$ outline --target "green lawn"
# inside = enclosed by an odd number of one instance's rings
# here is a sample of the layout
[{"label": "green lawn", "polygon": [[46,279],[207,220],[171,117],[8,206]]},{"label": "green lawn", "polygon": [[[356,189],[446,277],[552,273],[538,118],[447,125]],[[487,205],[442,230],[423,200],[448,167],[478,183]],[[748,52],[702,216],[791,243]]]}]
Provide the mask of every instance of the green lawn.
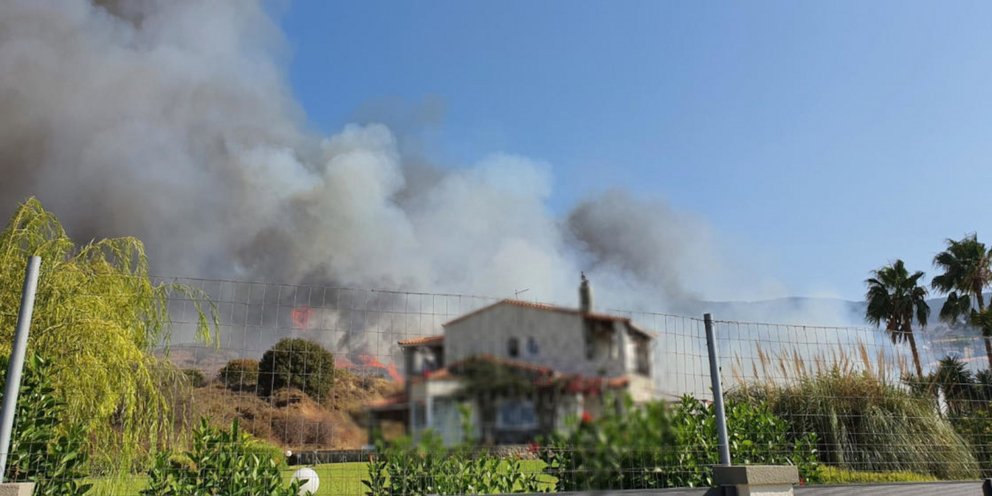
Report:
[{"label": "green lawn", "polygon": [[[318,473],[320,480],[320,487],[316,496],[344,495],[349,496],[359,496],[364,494],[365,488],[361,481],[367,474],[367,468],[364,462],[326,464],[313,467]],[[123,478],[114,478],[110,479],[98,478],[89,479],[94,483],[93,489],[89,494],[96,496],[129,496],[136,495],[145,486],[146,480],[142,474]],[[521,464],[526,472],[540,472],[544,466],[543,462],[538,460],[526,460]],[[287,482],[297,467],[291,467],[284,472]]]}]

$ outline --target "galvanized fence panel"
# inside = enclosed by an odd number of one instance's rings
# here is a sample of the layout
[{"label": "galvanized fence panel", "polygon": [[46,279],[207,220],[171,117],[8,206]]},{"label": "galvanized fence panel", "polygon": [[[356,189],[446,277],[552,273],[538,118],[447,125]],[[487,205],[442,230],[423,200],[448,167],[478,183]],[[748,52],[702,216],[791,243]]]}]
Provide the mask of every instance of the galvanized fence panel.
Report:
[{"label": "galvanized fence panel", "polygon": [[[646,490],[709,484],[709,467],[720,462],[704,318],[657,313],[560,305],[488,297],[217,280],[159,278],[155,282],[175,286],[166,297],[169,338],[146,346],[156,358],[154,382],[161,393],[154,403],[130,405],[161,418],[128,467],[114,466],[112,456],[93,457],[87,480],[95,484],[91,494],[134,494],[148,483],[147,472],[156,451],[173,450],[170,464],[197,472],[182,452],[191,450],[200,420],[217,429],[229,429],[234,421],[252,438],[249,453],[277,459],[284,478],[308,466],[321,478],[319,494],[410,494],[519,491]],[[981,338],[969,330],[921,329],[915,340],[923,374],[917,374],[908,342],[893,343],[884,329],[770,324],[722,320],[715,314],[712,326],[726,405],[730,453],[735,463],[797,463],[805,483],[875,481],[975,479],[992,471],[990,382]],[[96,292],[82,297],[124,306],[132,293]],[[32,339],[73,339],[73,327],[43,329]],[[109,412],[110,433],[127,431],[118,414]],[[36,454],[48,448],[23,443],[18,449]],[[87,449],[100,450],[105,439],[91,436]],[[80,349],[72,364],[88,364],[86,351]],[[149,397],[135,393],[123,402],[141,403]]]}]

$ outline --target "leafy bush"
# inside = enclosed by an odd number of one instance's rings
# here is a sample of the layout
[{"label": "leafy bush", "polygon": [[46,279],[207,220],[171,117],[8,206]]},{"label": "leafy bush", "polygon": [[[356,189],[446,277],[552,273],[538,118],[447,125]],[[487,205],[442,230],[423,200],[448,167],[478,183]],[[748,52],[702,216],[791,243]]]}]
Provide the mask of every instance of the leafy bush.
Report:
[{"label": "leafy bush", "polygon": [[424,433],[419,443],[413,443],[408,436],[387,447],[381,443],[377,444],[377,453],[371,456],[368,465],[368,476],[363,480],[367,496],[383,496],[393,494],[501,494],[520,492],[529,493],[539,492],[542,486],[537,473],[526,473],[519,458],[502,459],[484,451],[475,452],[466,444],[453,449],[445,449],[440,437],[428,431]]},{"label": "leafy bush", "polygon": [[233,422],[230,430],[222,430],[211,427],[206,419],[201,419],[200,426],[194,431],[193,446],[191,450],[182,454],[165,451],[158,454],[152,467],[148,472],[148,487],[140,492],[144,496],[189,496],[210,495],[241,496],[297,496],[301,482],[297,480],[285,486],[276,460],[260,455],[250,436],[240,431],[237,420]]},{"label": "leafy bush", "polygon": [[259,360],[247,359],[235,359],[230,361],[222,367],[218,373],[218,379],[228,388],[235,391],[245,391],[254,390],[258,384],[259,364]]},{"label": "leafy bush", "polygon": [[281,468],[286,468],[286,460],[285,453],[281,447],[271,442],[264,440],[255,438],[251,438],[247,444],[246,449],[246,454],[258,456],[261,460],[272,460],[275,464]]},{"label": "leafy bush", "polygon": [[297,338],[287,338],[281,340],[265,352],[259,365],[258,394],[263,397],[269,397],[276,390],[287,387],[293,387],[299,389],[319,402],[326,399],[333,384],[334,376],[334,361],[331,353],[315,342]]},{"label": "leafy bush", "polygon": [[[713,406],[686,396],[674,409],[661,402],[653,402],[637,408],[626,401],[621,413],[608,413],[598,420],[583,420],[572,433],[554,435],[541,453],[550,474],[557,477],[557,491],[567,491],[707,486],[712,484],[711,466],[719,462],[718,446]],[[768,408],[760,404],[729,402],[727,406],[728,433],[735,462],[755,464],[795,464],[806,479],[816,479],[815,436],[809,435],[790,440],[788,424],[774,415]]]},{"label": "leafy bush", "polygon": [[862,484],[881,483],[904,482],[933,482],[938,480],[933,476],[904,471],[900,472],[889,471],[885,472],[876,472],[854,471],[822,465],[817,468],[817,474],[819,479],[819,483],[826,484]]},{"label": "leafy bush", "polygon": [[191,387],[196,388],[204,387],[207,383],[206,379],[204,375],[200,370],[196,369],[183,369],[183,373],[187,379]]},{"label": "leafy bush", "polygon": [[[5,476],[6,481],[32,481],[36,483],[35,494],[45,496],[74,496],[86,494],[92,484],[82,483],[87,474],[84,468],[88,459],[84,450],[85,434],[81,425],[71,425],[64,429],[61,424],[66,405],[56,394],[51,382],[49,364],[38,355],[29,355],[25,361],[18,397],[11,449]],[[0,376],[5,376],[9,359],[3,356],[0,360]],[[1,384],[6,377],[0,377]]]},{"label": "leafy bush", "polygon": [[972,479],[978,475],[978,465],[968,445],[947,420],[939,415],[932,397],[927,394],[921,396],[896,388],[867,373],[843,373],[836,371],[803,378],[787,385],[771,383],[751,384],[729,395],[739,401],[765,402],[777,416],[791,424],[791,433],[816,433],[820,462],[850,470],[876,472],[905,471],[931,475],[940,479]]}]

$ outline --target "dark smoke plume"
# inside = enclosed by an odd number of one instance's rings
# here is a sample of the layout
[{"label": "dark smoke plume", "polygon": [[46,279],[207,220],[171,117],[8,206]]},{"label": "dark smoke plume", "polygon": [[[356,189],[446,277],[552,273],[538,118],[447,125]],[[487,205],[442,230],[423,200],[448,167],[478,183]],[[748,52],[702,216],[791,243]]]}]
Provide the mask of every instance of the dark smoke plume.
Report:
[{"label": "dark smoke plume", "polygon": [[718,254],[706,224],[657,202],[646,202],[617,191],[585,200],[562,219],[547,207],[553,181],[549,165],[523,157],[498,152],[464,167],[440,169],[398,144],[393,131],[381,124],[349,125],[331,137],[312,132],[285,79],[285,40],[259,1],[159,0],[8,0],[0,3],[0,212],[9,212],[31,194],[57,213],[77,238],[134,235],[145,241],[157,273],[168,275],[418,289],[506,296],[527,287],[531,298],[574,305],[579,270],[590,271],[601,305],[671,307],[739,281]]}]

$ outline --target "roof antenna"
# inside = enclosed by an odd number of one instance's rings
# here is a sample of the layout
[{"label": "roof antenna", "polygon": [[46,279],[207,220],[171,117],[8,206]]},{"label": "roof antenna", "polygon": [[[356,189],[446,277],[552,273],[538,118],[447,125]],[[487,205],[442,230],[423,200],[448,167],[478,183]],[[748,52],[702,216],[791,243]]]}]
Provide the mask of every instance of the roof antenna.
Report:
[{"label": "roof antenna", "polygon": [[514,299],[517,299],[519,295],[528,291],[529,291],[529,288],[524,288],[526,289],[519,290],[515,290],[514,293]]}]

